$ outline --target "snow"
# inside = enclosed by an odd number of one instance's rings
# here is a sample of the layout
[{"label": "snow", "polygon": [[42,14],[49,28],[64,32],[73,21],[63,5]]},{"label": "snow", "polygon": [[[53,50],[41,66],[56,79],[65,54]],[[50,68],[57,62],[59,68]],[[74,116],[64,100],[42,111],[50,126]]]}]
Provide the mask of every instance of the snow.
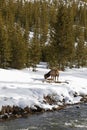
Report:
[{"label": "snow", "polygon": [[[22,108],[28,106],[32,108],[35,108],[35,105],[40,106],[40,107],[46,109],[44,110],[55,108],[63,104],[63,100],[65,101],[64,103],[67,104],[72,104],[80,102],[81,97],[82,99],[81,95],[87,95],[87,68],[83,68],[77,69],[75,68],[71,69],[67,69],[64,71],[60,71],[59,81],[66,81],[69,83],[50,83],[44,82],[44,74],[48,72],[50,70],[46,68],[46,63],[39,63],[41,64],[37,65],[36,72],[33,72],[31,68],[26,68],[21,70],[9,69],[8,70],[4,69],[0,69],[0,109],[4,106],[8,105],[13,106],[13,105],[18,106]],[[44,97],[46,96],[49,95],[54,99],[55,99],[57,103],[55,104],[50,105],[50,104],[44,102]],[[75,95],[76,93],[76,96],[72,96]]]}]

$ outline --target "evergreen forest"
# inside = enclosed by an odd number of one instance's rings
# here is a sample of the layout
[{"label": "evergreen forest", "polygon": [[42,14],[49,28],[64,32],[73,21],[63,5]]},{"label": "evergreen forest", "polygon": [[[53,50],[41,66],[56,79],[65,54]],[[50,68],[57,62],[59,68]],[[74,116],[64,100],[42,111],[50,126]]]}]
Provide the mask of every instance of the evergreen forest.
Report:
[{"label": "evergreen forest", "polygon": [[21,69],[25,67],[31,67],[35,68],[37,63],[41,62],[39,61],[47,62],[49,67],[57,67],[60,69],[64,70],[65,67],[71,67],[69,68],[76,67],[87,67],[87,1],[85,0],[80,1],[78,0],[77,1],[71,0],[63,0],[65,1],[59,0],[28,0],[30,1],[22,0],[0,0],[0,68],[10,68]]}]

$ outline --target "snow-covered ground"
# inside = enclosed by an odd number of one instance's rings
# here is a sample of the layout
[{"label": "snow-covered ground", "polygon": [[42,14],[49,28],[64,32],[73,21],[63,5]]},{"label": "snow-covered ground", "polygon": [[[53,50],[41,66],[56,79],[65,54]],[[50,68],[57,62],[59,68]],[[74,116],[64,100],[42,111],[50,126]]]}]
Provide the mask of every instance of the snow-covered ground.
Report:
[{"label": "snow-covered ground", "polygon": [[[12,106],[14,105],[23,108],[27,106],[34,109],[35,105],[40,106],[40,107],[46,109],[44,110],[51,109],[54,107],[58,107],[59,105],[63,105],[63,103],[70,104],[78,103],[82,97],[79,95],[87,95],[87,68],[83,68],[77,69],[76,68],[70,69],[66,69],[64,72],[60,71],[59,81],[66,81],[69,83],[51,83],[43,82],[44,78],[44,74],[48,72],[50,70],[48,69],[47,69],[45,64],[43,63],[42,63],[37,66],[36,72],[33,72],[32,69],[27,68],[22,70],[8,69],[10,70],[0,69],[0,108],[1,110],[2,106],[6,106],[8,105]],[[54,99],[55,99],[56,103],[57,104],[52,104],[46,103],[44,97],[48,96],[48,95]]]}]

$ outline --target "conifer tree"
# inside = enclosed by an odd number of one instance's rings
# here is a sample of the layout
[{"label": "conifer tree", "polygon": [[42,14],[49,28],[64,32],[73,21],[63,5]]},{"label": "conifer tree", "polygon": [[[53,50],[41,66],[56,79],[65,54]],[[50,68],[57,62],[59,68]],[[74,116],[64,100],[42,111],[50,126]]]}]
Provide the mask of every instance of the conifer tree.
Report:
[{"label": "conifer tree", "polygon": [[30,43],[29,38],[29,27],[27,21],[27,17],[26,19],[26,23],[24,33],[24,38],[26,51],[26,66],[29,67],[30,67],[30,45],[29,41]]},{"label": "conifer tree", "polygon": [[41,12],[40,21],[41,19],[40,26],[40,33],[41,35],[40,36],[41,40],[40,41],[42,45],[45,44],[45,43],[47,40],[48,29],[49,23],[48,24],[49,20],[48,15],[49,17],[48,13],[49,11],[48,10],[48,6],[46,0],[42,1],[44,2],[41,2]]},{"label": "conifer tree", "polygon": [[84,7],[83,16],[84,22],[83,27],[84,25],[84,36],[86,42],[87,40],[87,10],[85,5]]},{"label": "conifer tree", "polygon": [[8,40],[8,34],[7,27],[5,26],[3,21],[2,18],[1,13],[0,15],[0,67],[4,68],[9,67],[10,57],[10,51],[11,47],[10,49],[10,44]]},{"label": "conifer tree", "polygon": [[26,52],[27,54],[26,49],[26,45],[23,34],[22,33],[19,25],[15,25],[15,28],[13,25],[13,28],[10,28],[9,32],[10,30],[9,34],[9,38],[11,45],[11,57],[12,55],[11,60],[11,67],[13,68],[20,69],[26,66]]},{"label": "conifer tree", "polygon": [[55,51],[55,58],[58,65],[59,63],[59,67],[62,67],[64,70],[64,66],[68,63],[69,59],[72,59],[73,52],[74,46],[73,39],[72,22],[71,14],[70,14],[68,9],[66,5],[63,5],[61,4],[58,10],[58,13],[56,23],[54,25],[51,36],[52,40],[52,43],[51,43]]},{"label": "conifer tree", "polygon": [[30,63],[33,68],[33,72],[34,70],[35,72],[36,64],[39,63],[40,59],[40,54],[41,56],[40,51],[41,53],[40,49],[40,45],[39,41],[37,37],[37,34],[34,33],[34,36],[32,40],[30,51],[30,62],[32,63]]},{"label": "conifer tree", "polygon": [[86,63],[86,54],[84,40],[84,30],[80,28],[78,28],[78,33],[77,40],[76,53],[77,66],[79,69],[80,66],[84,66]]}]

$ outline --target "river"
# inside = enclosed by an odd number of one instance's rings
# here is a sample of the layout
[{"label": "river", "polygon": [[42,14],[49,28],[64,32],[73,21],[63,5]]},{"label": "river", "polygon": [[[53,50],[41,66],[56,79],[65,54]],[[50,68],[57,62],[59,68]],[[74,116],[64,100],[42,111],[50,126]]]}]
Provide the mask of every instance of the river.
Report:
[{"label": "river", "polygon": [[46,112],[44,113],[31,115],[27,118],[22,118],[8,121],[2,122],[0,122],[0,130],[87,130],[87,104],[79,104],[81,105],[77,105],[71,106],[59,111],[50,112]]}]

